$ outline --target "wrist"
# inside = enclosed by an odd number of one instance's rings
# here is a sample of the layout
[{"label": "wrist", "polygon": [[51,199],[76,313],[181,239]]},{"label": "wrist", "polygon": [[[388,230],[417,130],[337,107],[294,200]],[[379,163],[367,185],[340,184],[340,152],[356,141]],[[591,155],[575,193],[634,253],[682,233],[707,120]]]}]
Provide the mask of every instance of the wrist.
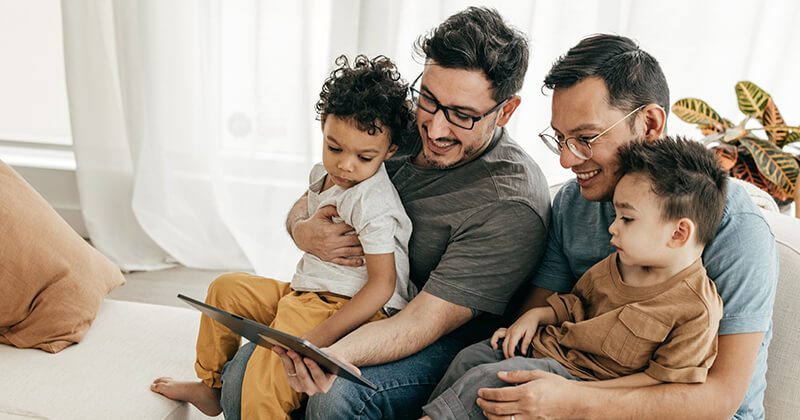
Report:
[{"label": "wrist", "polygon": [[292,239],[297,247],[304,252],[309,252],[303,245],[304,242],[300,236],[302,235],[303,231],[304,224],[306,220],[301,219],[297,218],[290,223],[289,228],[289,232]]}]

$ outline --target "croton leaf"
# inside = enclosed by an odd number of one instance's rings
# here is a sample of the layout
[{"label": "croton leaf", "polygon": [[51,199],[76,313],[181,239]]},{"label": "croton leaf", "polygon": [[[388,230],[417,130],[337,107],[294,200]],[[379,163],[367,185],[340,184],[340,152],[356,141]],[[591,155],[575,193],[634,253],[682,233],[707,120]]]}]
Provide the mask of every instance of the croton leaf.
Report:
[{"label": "croton leaf", "polygon": [[739,160],[730,171],[731,176],[751,183],[768,193],[779,202],[786,202],[790,201],[790,197],[783,192],[774,184],[765,178],[760,172],[753,159],[745,149],[739,155]]},{"label": "croton leaf", "polygon": [[787,144],[795,142],[800,141],[800,133],[796,132],[797,131],[791,131],[784,140],[784,146]]},{"label": "croton leaf", "polygon": [[722,144],[712,149],[715,153],[721,166],[724,170],[729,171],[736,165],[738,158],[738,147],[734,145]]},{"label": "croton leaf", "polygon": [[672,109],[673,113],[685,122],[701,125],[704,126],[700,129],[705,129],[709,125],[714,127],[713,131],[722,132],[725,127],[725,123],[716,111],[703,101],[695,98],[685,98],[679,100],[673,104]]},{"label": "croton leaf", "polygon": [[770,95],[753,83],[748,81],[741,81],[736,84],[735,89],[739,108],[744,114],[753,116],[760,119],[765,108]]},{"label": "croton leaf", "polygon": [[784,146],[786,137],[788,136],[789,132],[785,125],[785,122],[771,96],[767,101],[762,115],[760,121],[766,132],[770,140],[780,148]]},{"label": "croton leaf", "polygon": [[797,162],[791,154],[784,152],[772,144],[764,140],[751,137],[745,137],[739,141],[751,154],[760,173],[767,179],[774,184],[784,193],[790,197],[794,197],[795,193],[795,184],[800,168]]}]

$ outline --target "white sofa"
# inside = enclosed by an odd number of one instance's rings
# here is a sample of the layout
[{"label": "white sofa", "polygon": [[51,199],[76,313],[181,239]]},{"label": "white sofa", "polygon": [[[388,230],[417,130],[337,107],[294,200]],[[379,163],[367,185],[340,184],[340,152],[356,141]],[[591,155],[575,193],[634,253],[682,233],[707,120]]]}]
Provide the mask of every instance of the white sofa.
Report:
[{"label": "white sofa", "polygon": [[173,401],[149,391],[149,385],[156,377],[167,375],[186,379],[195,377],[193,367],[195,342],[200,318],[199,312],[186,308],[127,302],[105,299],[95,321],[80,343],[53,354],[34,349],[20,349],[0,344],[0,419],[51,419],[55,420],[132,419],[159,419],[175,420],[208,418],[191,406]]},{"label": "white sofa", "polygon": [[[55,354],[0,345],[0,419],[171,419],[206,418],[199,411],[187,405],[168,400],[149,391],[149,384],[155,377],[168,374],[180,378],[194,378],[192,365],[199,314],[191,309],[117,301],[106,299],[96,320],[82,342]],[[776,236],[780,255],[780,275],[773,319],[773,338],[769,353],[765,406],[768,419],[798,419],[800,410],[800,220],[769,211],[764,211]]]}]

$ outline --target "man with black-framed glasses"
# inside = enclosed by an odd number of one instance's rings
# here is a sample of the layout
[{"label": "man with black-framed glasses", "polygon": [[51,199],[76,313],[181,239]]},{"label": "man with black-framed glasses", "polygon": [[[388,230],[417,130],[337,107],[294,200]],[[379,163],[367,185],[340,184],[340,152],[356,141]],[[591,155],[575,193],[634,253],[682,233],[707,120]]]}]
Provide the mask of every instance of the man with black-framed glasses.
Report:
[{"label": "man with black-framed glasses", "polygon": [[[495,10],[473,7],[454,15],[417,42],[417,52],[425,58],[424,70],[409,89],[415,104],[419,138],[414,148],[386,161],[386,167],[412,221],[413,231],[409,246],[411,279],[421,291],[404,309],[373,326],[360,327],[330,347],[328,351],[360,367],[363,375],[379,387],[378,392],[323,374],[313,362],[305,363],[293,354],[280,352],[293,387],[310,395],[306,418],[418,418],[425,402],[454,355],[464,346],[488,337],[495,327],[505,322],[502,318],[515,291],[535,272],[546,241],[550,205],[546,179],[531,157],[508,136],[505,126],[520,103],[519,95],[528,63],[528,44],[523,34],[507,25]],[[362,252],[356,236],[347,234],[349,226],[329,223],[335,208],[309,215],[299,201],[287,220],[287,227],[298,247],[322,259],[348,265],[361,264]]]},{"label": "man with black-framed glasses", "polygon": [[[518,371],[498,375],[511,386],[479,390],[478,404],[491,419],[566,418],[717,418],[762,419],[767,350],[771,335],[771,319],[778,272],[775,240],[768,224],[741,185],[729,182],[724,216],[716,236],[705,248],[702,258],[709,277],[714,281],[725,306],[719,326],[718,355],[703,384],[661,384],[647,387],[607,388],[588,387],[541,371]],[[617,152],[620,146],[635,141],[654,141],[664,133],[669,100],[667,83],[658,61],[627,38],[615,35],[596,35],[583,40],[556,61],[545,79],[545,87],[553,90],[551,125],[540,137],[559,158],[561,165],[575,173],[575,179],[564,184],[554,198],[547,249],[539,269],[532,281],[534,288],[525,307],[544,306],[552,292],[567,292],[590,267],[614,251],[609,228],[616,215],[611,200],[619,178]],[[624,335],[626,346],[647,346],[651,340],[641,327],[620,318],[616,333]]]}]

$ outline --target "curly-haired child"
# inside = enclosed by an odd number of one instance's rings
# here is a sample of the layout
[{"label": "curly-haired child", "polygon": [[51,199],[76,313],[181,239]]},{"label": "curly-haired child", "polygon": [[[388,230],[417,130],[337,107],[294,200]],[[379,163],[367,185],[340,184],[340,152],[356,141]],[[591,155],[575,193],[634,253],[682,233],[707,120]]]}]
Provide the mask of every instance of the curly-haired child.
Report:
[{"label": "curly-haired child", "polygon": [[[328,346],[365,322],[382,319],[403,308],[416,293],[413,283],[409,282],[408,242],[412,227],[382,162],[392,155],[412,136],[415,129],[412,107],[407,97],[409,87],[402,82],[395,66],[388,58],[380,56],[371,60],[360,54],[351,67],[344,55],[336,59],[337,67],[323,85],[316,108],[323,134],[323,160],[311,170],[307,194],[309,215],[326,206],[334,206],[338,212],[335,219],[353,227],[363,247],[366,265],[355,267],[333,264],[306,253],[299,262],[291,284],[244,273],[230,273],[215,279],[209,287],[206,302],[210,304],[291,334],[301,336],[319,347]],[[156,378],[150,389],[173,399],[190,402],[207,415],[220,414],[221,371],[238,349],[242,338],[203,314],[198,337],[195,369],[201,382],[181,382],[168,378]],[[258,346],[250,358],[242,387],[242,419],[271,419],[288,418],[291,412],[299,407],[305,395],[291,389],[279,357],[268,349]],[[235,417],[240,413],[224,413]]]}]

